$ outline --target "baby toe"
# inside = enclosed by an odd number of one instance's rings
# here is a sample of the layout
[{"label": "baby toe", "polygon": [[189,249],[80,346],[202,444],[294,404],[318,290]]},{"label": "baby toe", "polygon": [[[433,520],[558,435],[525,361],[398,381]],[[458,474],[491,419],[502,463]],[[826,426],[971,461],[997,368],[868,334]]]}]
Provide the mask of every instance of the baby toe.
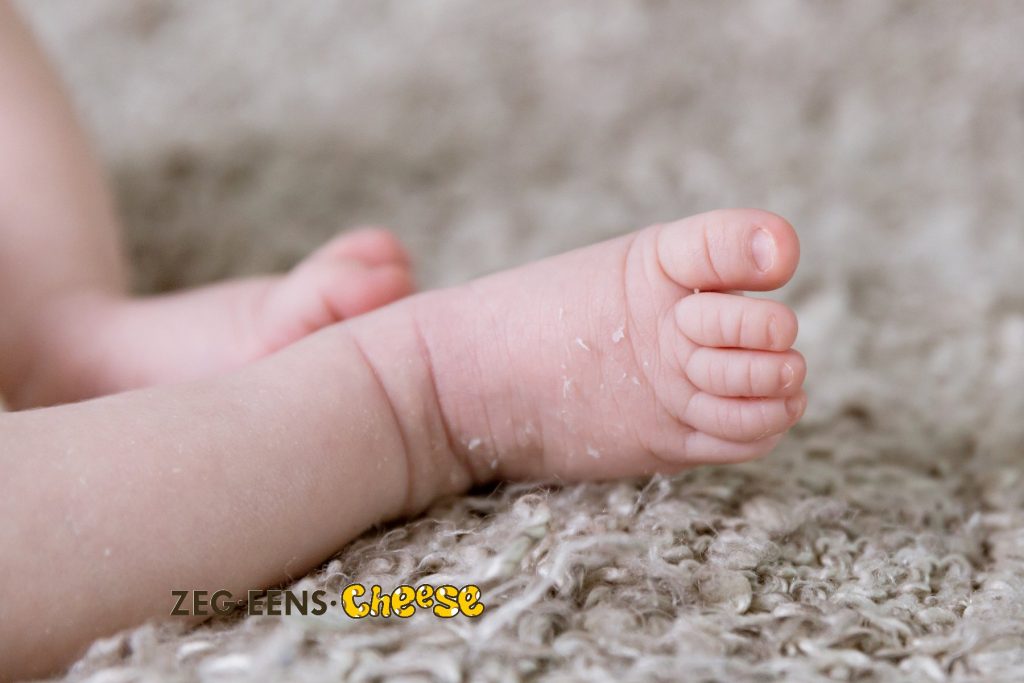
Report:
[{"label": "baby toe", "polygon": [[771,351],[785,351],[793,345],[799,328],[795,314],[787,307],[779,302],[712,292],[705,292],[685,297],[676,305],[675,316],[678,327],[693,342],[701,346],[742,348]]},{"label": "baby toe", "polygon": [[330,314],[330,322],[340,321],[378,308],[410,294],[413,290],[411,275],[407,267],[399,264],[385,264],[378,266],[358,269],[336,268],[332,271],[323,267],[311,273],[310,283],[313,287],[309,297]]},{"label": "baby toe", "polygon": [[752,442],[782,433],[791,427],[802,415],[806,406],[806,396],[802,393],[786,398],[767,398],[751,399],[723,397],[705,392],[699,392],[690,399],[683,419],[696,430],[721,439],[740,442]]},{"label": "baby toe", "polygon": [[395,264],[408,266],[410,262],[407,252],[397,237],[388,229],[373,227],[365,227],[343,233],[319,248],[310,258],[316,260],[328,260],[349,259],[358,261],[368,266]]},{"label": "baby toe", "polygon": [[792,277],[799,259],[799,243],[795,232],[787,221],[769,212],[746,209],[734,209],[708,212],[660,226],[657,244],[658,259],[665,273],[678,284],[686,288],[705,290],[770,290],[780,287]]},{"label": "baby toe", "polygon": [[748,442],[740,442],[721,439],[702,432],[696,431],[689,434],[685,439],[685,445],[686,460],[688,464],[723,464],[744,462],[758,458],[770,452],[784,436],[779,434]]},{"label": "baby toe", "polygon": [[408,295],[413,289],[410,273],[405,266],[393,264],[369,267],[355,260],[329,261],[307,259],[292,271],[274,283],[261,301],[255,316],[263,337],[272,349],[277,349],[325,326],[369,311]]},{"label": "baby toe", "polygon": [[780,353],[732,349],[698,348],[690,355],[685,368],[687,379],[698,389],[711,394],[727,397],[785,397],[799,394],[806,373],[806,362],[800,353],[792,350]]}]

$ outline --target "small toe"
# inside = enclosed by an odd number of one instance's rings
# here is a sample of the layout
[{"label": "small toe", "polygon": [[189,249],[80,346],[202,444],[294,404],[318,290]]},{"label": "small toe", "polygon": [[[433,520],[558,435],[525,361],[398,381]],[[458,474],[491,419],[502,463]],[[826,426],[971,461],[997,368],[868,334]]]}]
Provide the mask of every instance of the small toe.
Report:
[{"label": "small toe", "polygon": [[686,288],[704,290],[753,290],[764,291],[779,288],[792,277],[799,259],[799,243],[795,231],[787,221],[770,212],[748,209],[733,209],[708,212],[659,226],[657,241],[658,258],[665,273],[678,284]]},{"label": "small toe", "polygon": [[786,398],[763,398],[753,399],[721,397],[705,392],[699,392],[690,399],[683,419],[696,430],[724,440],[740,442],[752,442],[783,433],[801,417],[806,407],[806,396],[802,393]]},{"label": "small toe", "polygon": [[799,394],[806,374],[806,364],[802,354],[793,350],[779,353],[733,349],[699,348],[690,355],[685,368],[687,379],[701,391],[724,397],[787,397]]},{"label": "small toe", "polygon": [[729,441],[698,431],[689,434],[686,438],[684,444],[687,462],[691,464],[729,464],[750,461],[764,456],[777,446],[785,435],[779,434],[748,442]]},{"label": "small toe", "polygon": [[676,306],[675,315],[678,327],[691,341],[702,346],[742,348],[772,351],[783,351],[789,349],[796,340],[798,325],[796,316],[787,306],[774,301],[714,292],[704,292],[684,297]]},{"label": "small toe", "polygon": [[389,264],[410,265],[410,259],[407,252],[397,237],[390,231],[384,228],[366,227],[346,232],[337,236],[325,244],[309,257],[313,260],[329,260],[349,259],[358,261],[367,266],[377,266]]},{"label": "small toe", "polygon": [[332,323],[362,314],[388,304],[412,293],[414,289],[410,272],[405,266],[394,264],[385,264],[379,266],[368,268],[359,276],[341,281],[335,276],[325,273],[320,276],[319,293],[325,306],[332,314]]},{"label": "small toe", "polygon": [[373,310],[410,294],[413,290],[411,275],[405,266],[393,264],[368,267],[357,261],[336,261],[307,260],[271,287],[258,313],[260,326],[271,348],[279,348],[330,324]]}]

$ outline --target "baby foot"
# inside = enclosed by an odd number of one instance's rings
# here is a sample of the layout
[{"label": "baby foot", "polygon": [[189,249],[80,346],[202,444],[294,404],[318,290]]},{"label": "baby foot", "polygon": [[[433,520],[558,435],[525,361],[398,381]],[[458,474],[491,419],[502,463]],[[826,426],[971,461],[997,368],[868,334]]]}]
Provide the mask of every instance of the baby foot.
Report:
[{"label": "baby foot", "polygon": [[411,299],[453,450],[475,482],[499,477],[580,480],[677,471],[688,465],[742,461],[766,454],[805,412],[805,362],[791,347],[798,332],[794,312],[778,302],[741,296],[736,290],[772,290],[791,278],[799,258],[798,240],[791,226],[777,215],[755,210],[725,210],[694,216],[478,280],[458,288]]},{"label": "baby foot", "polygon": [[142,298],[116,298],[85,294],[69,298],[42,317],[36,334],[38,362],[30,366],[21,390],[6,398],[17,408],[70,401],[160,383],[184,381],[230,369],[269,354],[329,324],[375,309],[413,291],[408,256],[392,233],[379,229],[365,229],[343,234],[317,250],[285,275],[245,278],[166,295]]}]

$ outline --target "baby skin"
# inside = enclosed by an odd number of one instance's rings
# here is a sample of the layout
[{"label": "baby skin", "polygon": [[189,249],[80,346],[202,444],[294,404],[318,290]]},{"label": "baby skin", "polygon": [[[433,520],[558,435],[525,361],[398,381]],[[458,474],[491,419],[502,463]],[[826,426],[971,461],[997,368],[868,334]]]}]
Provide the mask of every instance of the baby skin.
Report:
[{"label": "baby skin", "polygon": [[267,355],[327,325],[367,312],[413,292],[409,258],[392,232],[377,228],[365,228],[341,234],[307,257],[287,274],[243,278],[159,296],[132,297],[100,288],[81,288],[55,297],[31,317],[17,364],[6,364],[17,369],[16,377],[6,378],[0,367],[0,387],[4,387],[9,406],[17,409],[58,404],[151,385],[195,379],[235,368]]},{"label": "baby skin", "polygon": [[664,224],[452,288],[411,295],[408,258],[390,232],[366,229],[338,237],[285,275],[231,281],[187,292],[140,299],[125,294],[114,211],[100,171],[52,72],[8,3],[0,2],[0,246],[0,388],[16,412],[0,413],[0,680],[52,674],[81,654],[91,640],[171,613],[174,590],[227,590],[238,596],[301,576],[375,523],[416,515],[438,498],[503,478],[564,482],[675,472],[697,464],[741,462],[768,453],[805,410],[804,361],[791,347],[798,331],[795,315],[783,305],[737,292],[775,290],[792,276],[800,254],[796,234],[782,217],[756,210],[722,210]]},{"label": "baby skin", "polygon": [[439,497],[500,478],[566,482],[679,471],[696,464],[744,461],[767,453],[804,412],[804,361],[791,347],[797,332],[796,316],[782,304],[734,292],[778,288],[790,278],[798,261],[798,241],[790,225],[773,213],[727,209],[687,218],[448,289],[420,293],[310,334],[286,348],[236,370],[191,382],[161,385],[57,407],[13,413],[0,418],[0,466],[5,474],[0,518],[19,521],[0,528],[0,546],[27,550],[7,557],[3,585],[22,587],[0,604],[0,661],[58,664],[96,636],[168,613],[170,590],[177,588],[243,591],[275,584],[311,568],[375,522],[417,514]]},{"label": "baby skin", "polygon": [[804,360],[792,347],[798,330],[795,316],[784,304],[737,295],[736,290],[770,290],[785,284],[796,267],[799,249],[794,230],[780,217],[758,210],[716,211],[645,229],[627,236],[478,280],[459,288],[415,297],[353,324],[353,334],[361,339],[361,328],[408,310],[407,337],[419,339],[420,356],[426,359],[450,449],[471,483],[495,477],[581,480],[678,471],[683,464],[744,461],[769,451],[804,411]]}]

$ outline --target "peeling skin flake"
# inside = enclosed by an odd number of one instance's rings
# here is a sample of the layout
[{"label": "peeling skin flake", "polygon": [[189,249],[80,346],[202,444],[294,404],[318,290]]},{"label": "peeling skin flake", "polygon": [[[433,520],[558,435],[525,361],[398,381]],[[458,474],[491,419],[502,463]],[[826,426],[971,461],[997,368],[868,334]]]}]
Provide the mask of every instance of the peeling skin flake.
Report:
[{"label": "peeling skin flake", "polygon": [[589,346],[580,338],[578,336],[575,340],[575,343],[583,349],[588,351],[590,350]]},{"label": "peeling skin flake", "polygon": [[613,343],[617,344],[623,340],[625,336],[624,330],[624,326],[620,326],[612,333],[611,338]]}]

